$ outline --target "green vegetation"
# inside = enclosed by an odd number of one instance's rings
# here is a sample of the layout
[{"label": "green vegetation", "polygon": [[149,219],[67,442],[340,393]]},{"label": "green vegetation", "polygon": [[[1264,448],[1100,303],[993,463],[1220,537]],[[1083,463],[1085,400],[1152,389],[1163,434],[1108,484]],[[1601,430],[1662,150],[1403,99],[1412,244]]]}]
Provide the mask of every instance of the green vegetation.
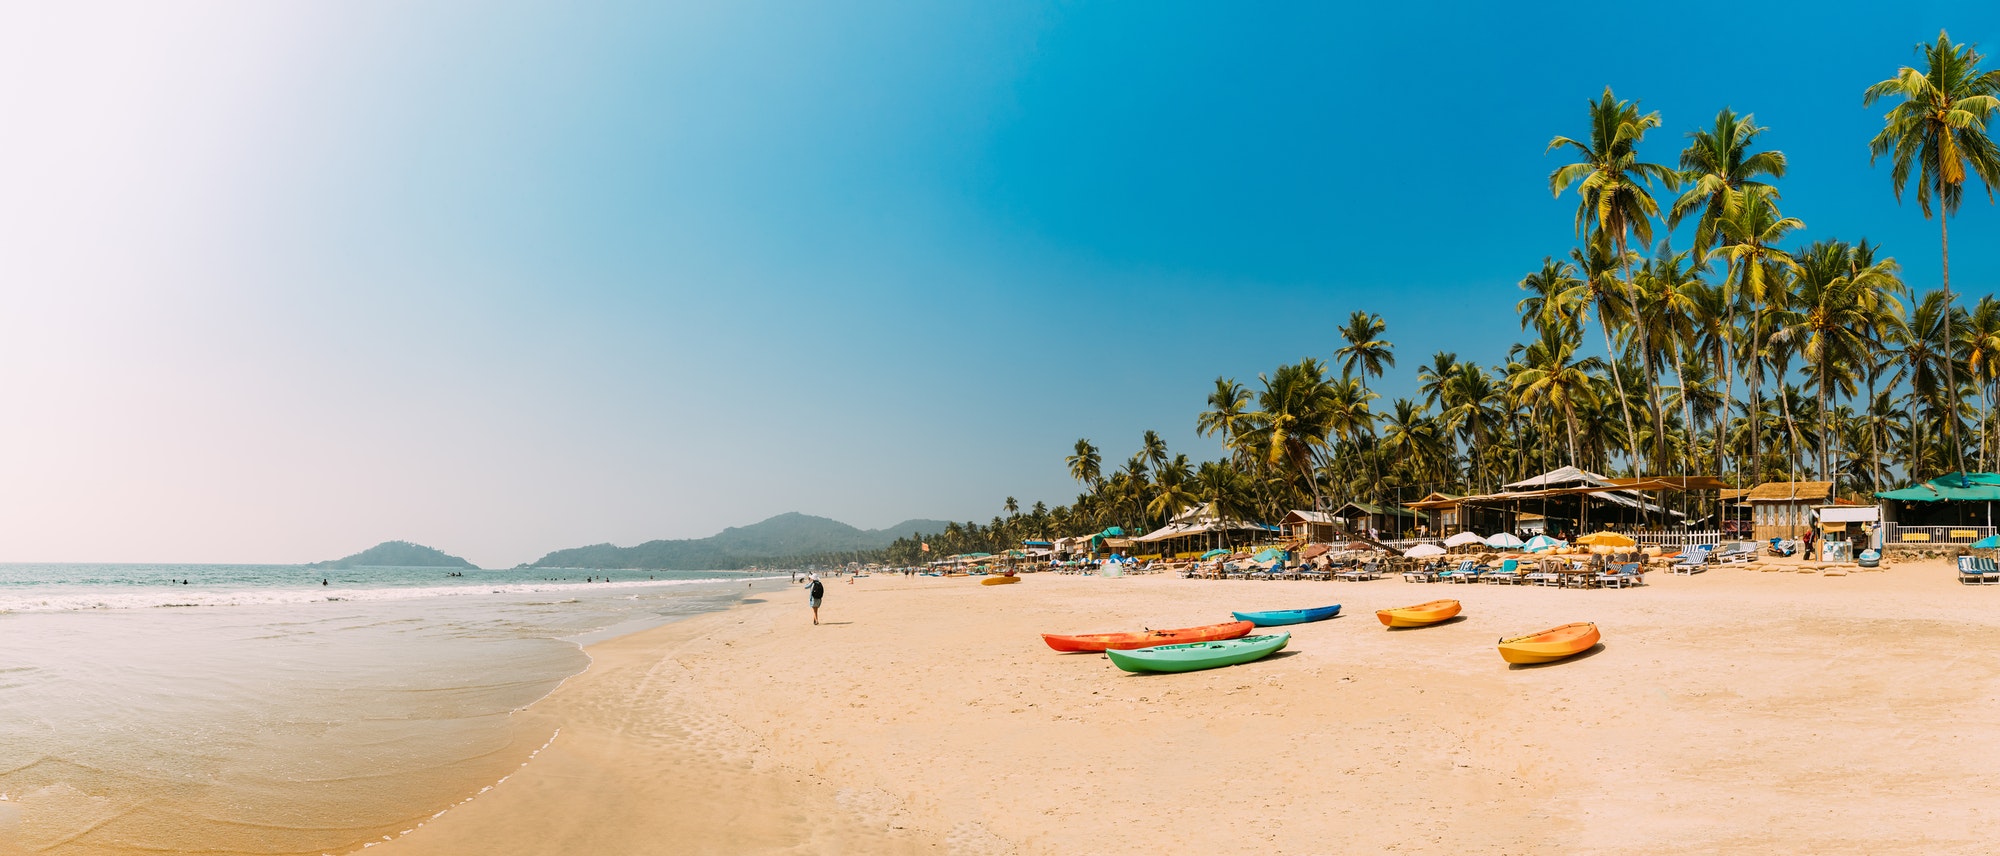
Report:
[{"label": "green vegetation", "polygon": [[311,568],[342,569],[360,567],[397,567],[478,569],[475,565],[462,558],[447,554],[435,549],[405,541],[387,541],[368,549],[337,560],[316,563],[306,566]]},{"label": "green vegetation", "polygon": [[[1429,492],[1475,493],[1567,463],[1613,475],[1712,474],[1743,484],[1785,478],[1833,480],[1850,497],[1963,468],[1991,469],[2000,455],[2000,303],[1990,293],[1964,308],[1950,292],[1948,220],[1975,179],[1992,202],[2000,160],[1988,123],[2000,106],[2000,71],[1982,69],[1983,55],[1943,34],[1917,46],[1918,63],[1861,92],[1863,107],[1893,101],[1868,149],[1874,159],[1887,158],[1896,202],[1914,181],[1920,212],[1938,218],[1944,271],[1938,288],[1914,292],[1895,260],[1869,241],[1807,235],[1806,223],[1780,210],[1786,156],[1758,146],[1767,129],[1727,106],[1689,130],[1672,168],[1655,142],[1664,120],[1607,89],[1579,115],[1581,136],[1554,136],[1547,149],[1570,158],[1549,175],[1549,191],[1574,194],[1577,245],[1546,257],[1519,281],[1522,341],[1490,365],[1442,351],[1416,370],[1421,399],[1398,399],[1381,408],[1369,382],[1397,364],[1387,322],[1359,309],[1340,327],[1332,365],[1310,356],[1258,376],[1254,387],[1217,377],[1194,427],[1221,442],[1222,458],[1195,466],[1147,432],[1137,455],[1107,477],[1100,447],[1080,438],[1067,458],[1068,472],[1085,489],[1071,504],[996,517],[990,525],[955,524],[933,542],[931,556],[1017,545],[1021,538],[1086,533],[1114,525],[1146,532],[1190,504],[1211,502],[1226,515],[1274,521],[1290,509],[1415,499]],[[1586,355],[1585,336],[1594,325],[1607,357]],[[1691,224],[1688,246],[1674,250],[1672,234]],[[896,543],[892,556],[915,558],[915,543]]]}]

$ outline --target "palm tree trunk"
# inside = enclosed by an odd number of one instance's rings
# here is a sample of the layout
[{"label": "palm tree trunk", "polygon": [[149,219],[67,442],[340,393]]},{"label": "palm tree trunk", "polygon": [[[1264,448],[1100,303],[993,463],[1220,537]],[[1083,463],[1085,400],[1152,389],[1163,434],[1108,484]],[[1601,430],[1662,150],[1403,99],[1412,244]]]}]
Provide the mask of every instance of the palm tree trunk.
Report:
[{"label": "palm tree trunk", "polygon": [[1578,462],[1576,421],[1573,407],[1566,404],[1564,408],[1564,413],[1568,431],[1568,442],[1570,454],[1570,466],[1576,466]]},{"label": "palm tree trunk", "polygon": [[1828,464],[1828,454],[1830,447],[1829,432],[1831,426],[1828,409],[1828,394],[1827,385],[1831,369],[1823,352],[1820,369],[1820,376],[1817,393],[1819,413],[1821,422],[1820,427],[1819,474],[1822,481],[1827,480]]},{"label": "palm tree trunk", "polygon": [[1694,469],[1697,464],[1695,459],[1696,429],[1693,417],[1691,400],[1689,395],[1684,363],[1680,348],[1676,345],[1671,349],[1684,412],[1684,433],[1686,448],[1683,456],[1685,460],[1684,472]]},{"label": "palm tree trunk", "polygon": [[[1955,346],[1951,330],[1952,300],[1949,281],[1948,226],[1948,212],[1941,204],[1939,212],[1940,216],[1942,264],[1942,285],[1945,305],[1943,315],[1944,340],[1941,344],[1945,359],[1948,417],[1945,423],[1959,473],[1965,471],[1961,444],[1956,433],[1959,402],[1959,391],[1955,383]],[[1940,200],[1944,198],[1942,194],[1942,178],[1939,182]]]},{"label": "palm tree trunk", "polygon": [[1614,382],[1614,392],[1620,403],[1628,441],[1627,454],[1628,466],[1633,469],[1633,475],[1638,475],[1635,457],[1638,449],[1636,434],[1630,415],[1628,402],[1624,393],[1618,367],[1618,356],[1613,347],[1613,340],[1607,323],[1604,318],[1604,314],[1601,310],[1599,314],[1600,328],[1603,334],[1607,351],[1607,361],[1610,366]]},{"label": "palm tree trunk", "polygon": [[1867,379],[1869,396],[1865,412],[1869,428],[1869,433],[1871,468],[1871,477],[1873,481],[1873,490],[1880,491],[1883,486],[1881,474],[1881,453],[1878,421],[1874,412],[1874,405],[1876,401],[1876,387],[1877,375],[1872,364],[1867,367]]}]

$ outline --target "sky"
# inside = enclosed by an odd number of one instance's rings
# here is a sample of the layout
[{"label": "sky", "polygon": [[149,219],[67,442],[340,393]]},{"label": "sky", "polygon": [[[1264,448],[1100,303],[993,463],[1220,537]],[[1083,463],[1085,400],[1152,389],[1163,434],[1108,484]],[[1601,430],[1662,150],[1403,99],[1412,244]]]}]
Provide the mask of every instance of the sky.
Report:
[{"label": "sky", "polygon": [[[11,3],[0,16],[0,562],[307,562],[402,538],[503,567],[576,545],[698,537],[793,510],[877,529],[911,518],[988,520],[1008,496],[1060,505],[1078,493],[1062,462],[1080,436],[1122,462],[1149,428],[1198,461],[1218,451],[1192,427],[1216,376],[1245,381],[1307,355],[1330,360],[1351,310],[1382,314],[1399,363],[1379,385],[1387,406],[1438,349],[1494,365],[1518,339],[1518,279],[1575,244],[1573,198],[1550,196],[1551,136],[1585,134],[1585,104],[1608,86],[1663,118],[1640,152],[1666,164],[1725,105],[1754,115],[1791,162],[1781,205],[1815,238],[1877,241],[1919,289],[1938,280],[1937,224],[1896,197],[1865,149],[1882,120],[1860,97],[1940,30],[2000,53],[2000,5],[1967,3],[1813,4],[1554,4],[732,3]],[[1971,192],[1952,226],[1953,289],[1973,300],[2000,287],[2000,210]]]}]

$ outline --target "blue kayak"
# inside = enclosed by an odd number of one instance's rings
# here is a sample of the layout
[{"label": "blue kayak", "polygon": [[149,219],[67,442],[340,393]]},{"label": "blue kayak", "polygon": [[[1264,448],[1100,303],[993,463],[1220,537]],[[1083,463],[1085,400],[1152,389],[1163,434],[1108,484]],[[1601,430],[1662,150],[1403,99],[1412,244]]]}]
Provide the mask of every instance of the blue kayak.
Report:
[{"label": "blue kayak", "polygon": [[1258,626],[1277,626],[1313,622],[1334,618],[1339,612],[1341,605],[1337,604],[1331,606],[1293,610],[1281,610],[1258,612],[1233,612],[1232,614],[1238,621],[1248,621]]}]

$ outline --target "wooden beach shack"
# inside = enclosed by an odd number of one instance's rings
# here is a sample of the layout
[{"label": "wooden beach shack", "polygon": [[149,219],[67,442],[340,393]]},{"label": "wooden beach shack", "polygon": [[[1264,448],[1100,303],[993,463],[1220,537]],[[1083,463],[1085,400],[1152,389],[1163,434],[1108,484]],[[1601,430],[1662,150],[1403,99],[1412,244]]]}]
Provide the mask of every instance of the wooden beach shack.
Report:
[{"label": "wooden beach shack", "polygon": [[1328,512],[1292,510],[1279,523],[1287,542],[1319,543],[1331,543],[1343,539],[1340,519]]},{"label": "wooden beach shack", "polygon": [[1818,507],[1833,504],[1834,483],[1829,481],[1783,481],[1762,483],[1746,490],[1724,492],[1725,501],[1736,492],[1737,508],[1747,509],[1750,538],[1765,542],[1772,538],[1795,539],[1814,529]]},{"label": "wooden beach shack", "polygon": [[1331,513],[1333,517],[1341,519],[1351,534],[1361,536],[1379,533],[1380,538],[1391,539],[1402,538],[1414,533],[1415,527],[1425,520],[1419,513],[1405,508],[1355,501],[1351,501]]},{"label": "wooden beach shack", "polygon": [[1948,474],[1917,485],[1875,494],[1880,501],[1885,546],[1924,546],[1936,544],[1967,544],[1995,533],[1996,504],[2000,504],[2000,474],[1988,472]]}]

